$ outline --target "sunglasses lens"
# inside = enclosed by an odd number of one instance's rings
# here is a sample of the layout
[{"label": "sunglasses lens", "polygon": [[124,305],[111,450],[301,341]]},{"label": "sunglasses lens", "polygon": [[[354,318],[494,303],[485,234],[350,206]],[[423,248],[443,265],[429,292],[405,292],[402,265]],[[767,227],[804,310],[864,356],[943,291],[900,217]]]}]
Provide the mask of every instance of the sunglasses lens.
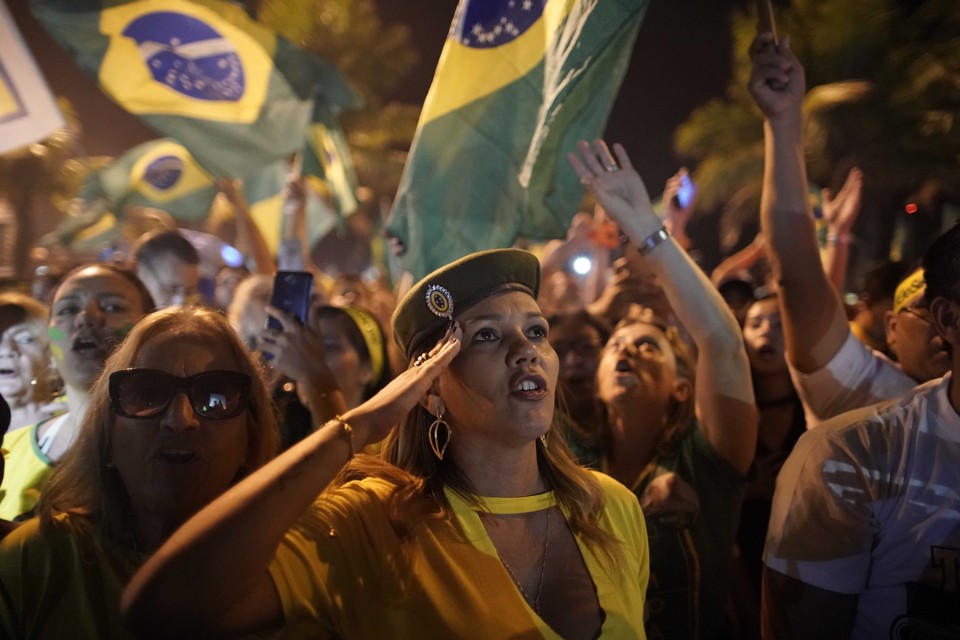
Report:
[{"label": "sunglasses lens", "polygon": [[173,392],[167,375],[156,371],[138,371],[124,377],[117,394],[116,400],[122,413],[132,417],[145,418],[156,415],[164,411],[169,402]]},{"label": "sunglasses lens", "polygon": [[223,371],[200,374],[193,379],[190,392],[191,402],[195,411],[200,415],[207,418],[218,419],[232,417],[245,408],[246,404],[246,376],[238,372]]}]

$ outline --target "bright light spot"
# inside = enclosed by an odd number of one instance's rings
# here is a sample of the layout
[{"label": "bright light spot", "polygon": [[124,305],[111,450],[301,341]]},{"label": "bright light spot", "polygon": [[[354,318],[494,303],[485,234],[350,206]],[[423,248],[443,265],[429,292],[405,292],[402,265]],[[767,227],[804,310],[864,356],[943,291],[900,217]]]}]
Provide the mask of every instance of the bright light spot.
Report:
[{"label": "bright light spot", "polygon": [[239,250],[229,245],[223,245],[220,251],[220,253],[225,265],[234,268],[242,266],[244,262],[243,256]]},{"label": "bright light spot", "polygon": [[917,212],[918,210],[918,206],[914,203],[907,203],[905,207],[905,210],[907,214],[912,214]]},{"label": "bright light spot", "polygon": [[572,267],[575,273],[579,275],[585,275],[589,273],[592,268],[592,262],[587,256],[580,256],[575,259],[572,264]]}]

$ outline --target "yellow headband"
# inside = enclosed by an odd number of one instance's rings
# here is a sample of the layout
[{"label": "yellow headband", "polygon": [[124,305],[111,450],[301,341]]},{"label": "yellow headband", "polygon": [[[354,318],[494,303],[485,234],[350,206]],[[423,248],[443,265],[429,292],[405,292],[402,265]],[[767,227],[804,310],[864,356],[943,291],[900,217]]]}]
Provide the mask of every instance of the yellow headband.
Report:
[{"label": "yellow headband", "polygon": [[372,373],[371,381],[375,384],[380,378],[383,372],[384,363],[383,352],[383,335],[378,324],[372,315],[363,309],[345,306],[339,308],[348,314],[362,335],[369,354]]},{"label": "yellow headband", "polygon": [[893,309],[894,313],[897,313],[904,308],[917,301],[917,298],[922,297],[925,292],[925,282],[923,268],[916,270],[904,279],[897,287],[895,291]]}]

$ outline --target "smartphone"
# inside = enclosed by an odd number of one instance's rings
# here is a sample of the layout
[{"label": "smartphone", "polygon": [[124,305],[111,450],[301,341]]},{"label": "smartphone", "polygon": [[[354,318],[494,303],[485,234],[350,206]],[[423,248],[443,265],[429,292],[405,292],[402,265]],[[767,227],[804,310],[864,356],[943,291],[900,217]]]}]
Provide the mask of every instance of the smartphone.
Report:
[{"label": "smartphone", "polygon": [[[275,276],[270,304],[292,315],[302,324],[306,323],[311,301],[312,288],[314,279],[310,272],[300,271],[278,271]],[[280,323],[273,317],[268,316],[266,326],[270,329],[278,331],[282,330]]]},{"label": "smartphone", "polygon": [[688,174],[684,173],[680,179],[680,185],[675,197],[676,202],[681,209],[686,209],[691,203],[696,192],[696,186]]}]

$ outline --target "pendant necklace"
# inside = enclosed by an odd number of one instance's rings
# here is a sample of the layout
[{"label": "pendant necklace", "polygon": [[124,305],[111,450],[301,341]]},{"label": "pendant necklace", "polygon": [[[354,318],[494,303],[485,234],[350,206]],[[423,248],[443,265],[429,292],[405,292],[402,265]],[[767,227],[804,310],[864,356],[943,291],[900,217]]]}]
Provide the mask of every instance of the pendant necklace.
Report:
[{"label": "pendant necklace", "polygon": [[538,615],[540,614],[539,603],[542,590],[547,552],[549,541],[550,517],[550,509],[547,509],[544,536],[544,546],[541,559],[536,595],[532,598],[527,593],[507,562],[501,556],[501,561],[507,572],[517,587],[523,597]]}]

